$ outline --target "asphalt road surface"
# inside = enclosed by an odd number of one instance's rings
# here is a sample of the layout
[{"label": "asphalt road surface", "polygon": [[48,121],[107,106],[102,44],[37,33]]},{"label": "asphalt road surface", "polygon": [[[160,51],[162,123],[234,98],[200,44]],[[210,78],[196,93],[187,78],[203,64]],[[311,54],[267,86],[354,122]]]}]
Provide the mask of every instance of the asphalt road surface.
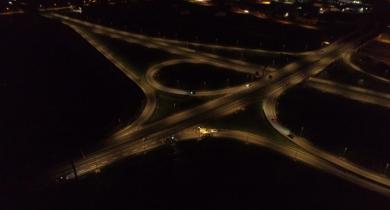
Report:
[{"label": "asphalt road surface", "polygon": [[[227,135],[245,141],[249,141],[258,145],[264,146],[328,172],[336,175],[359,185],[386,195],[390,197],[390,179],[375,172],[370,171],[334,156],[314,147],[306,139],[289,137],[288,130],[278,123],[276,114],[275,105],[277,97],[286,90],[321,72],[327,66],[339,58],[345,53],[356,48],[379,32],[379,26],[363,24],[360,29],[327,47],[314,52],[310,52],[300,60],[289,64],[273,73],[272,78],[268,80],[261,80],[254,82],[247,88],[225,90],[223,95],[203,104],[187,110],[173,114],[161,120],[148,124],[143,124],[154,110],[152,102],[148,102],[136,126],[129,126],[119,131],[110,138],[115,140],[110,143],[95,149],[95,151],[84,158],[74,161],[75,172],[70,164],[63,165],[53,170],[49,177],[53,180],[61,180],[72,179],[78,176],[99,171],[103,167],[123,158],[144,153],[177,140],[171,137],[208,119],[215,118],[233,113],[238,109],[252,103],[261,96],[266,96],[263,106],[264,111],[271,125],[293,143],[294,148],[289,144],[277,144],[256,135],[237,131],[225,131],[211,134],[217,136]],[[86,31],[96,33],[123,40],[131,43],[164,50],[170,53],[180,55],[196,61],[209,63],[218,66],[230,64],[230,68],[239,71],[258,71],[259,66],[236,60],[224,58],[220,56],[201,52],[185,47],[182,42],[170,40],[159,39],[138,34],[130,33],[59,15],[54,14],[46,16],[59,19],[77,31],[103,54],[114,63],[117,61],[114,57],[110,57],[108,52],[91,39]],[[125,72],[130,78],[136,81],[144,91],[148,91],[153,101],[153,91],[149,83],[139,78],[129,69],[117,63],[118,68]]]}]

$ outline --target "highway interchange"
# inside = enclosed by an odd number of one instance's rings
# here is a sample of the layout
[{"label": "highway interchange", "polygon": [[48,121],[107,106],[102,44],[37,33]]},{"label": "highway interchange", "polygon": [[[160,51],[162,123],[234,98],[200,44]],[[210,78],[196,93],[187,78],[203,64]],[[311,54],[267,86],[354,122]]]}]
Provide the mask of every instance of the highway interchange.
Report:
[{"label": "highway interchange", "polygon": [[[262,50],[195,43],[151,37],[119,30],[76,19],[55,13],[45,13],[46,17],[58,20],[72,28],[141,88],[146,98],[146,104],[138,119],[116,132],[93,152],[80,159],[74,160],[74,165],[66,164],[60,166],[51,171],[50,176],[51,180],[66,180],[97,172],[102,168],[118,160],[150,151],[159,147],[179,141],[191,140],[200,138],[205,134],[199,131],[198,125],[208,120],[228,115],[263,98],[261,108],[270,124],[278,133],[284,136],[287,141],[283,144],[258,134],[235,130],[220,130],[206,134],[218,138],[232,138],[252,144],[268,148],[306,164],[337,176],[361,186],[390,197],[390,179],[382,173],[370,170],[322,150],[312,145],[308,140],[293,134],[278,121],[276,107],[278,97],[288,89],[303,82],[316,80],[310,78],[318,74],[335,61],[344,57],[367,41],[375,37],[380,31],[382,26],[362,24],[361,28],[326,47],[316,51],[300,53],[270,52]],[[205,48],[240,51],[267,54],[292,54],[301,58],[297,61],[291,63],[279,69],[267,71],[262,79],[246,84],[224,89],[197,92],[193,97],[208,96],[214,96],[211,100],[189,109],[175,113],[160,120],[148,122],[157,107],[157,91],[177,95],[188,95],[188,91],[164,86],[155,79],[154,74],[166,65],[175,65],[179,63],[199,63],[222,67],[241,72],[254,73],[262,69],[259,65],[196,50],[199,46]],[[146,75],[141,75],[120,59],[106,46],[95,38],[96,34],[102,35],[145,47],[163,50],[168,53],[184,57],[183,59],[169,60],[152,66],[146,71]],[[371,94],[363,91],[359,93],[364,97]],[[337,87],[337,85],[326,83],[330,86]],[[380,102],[388,105],[389,97],[386,102]]]}]

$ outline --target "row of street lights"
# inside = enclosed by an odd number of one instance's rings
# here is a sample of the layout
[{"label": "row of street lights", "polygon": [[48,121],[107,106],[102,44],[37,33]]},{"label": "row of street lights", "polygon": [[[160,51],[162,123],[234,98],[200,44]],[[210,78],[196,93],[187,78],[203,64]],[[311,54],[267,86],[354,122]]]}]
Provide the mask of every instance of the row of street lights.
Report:
[{"label": "row of street lights", "polygon": [[[388,162],[386,162],[386,163],[383,174],[386,176],[387,176],[387,173],[390,167],[390,163]],[[346,158],[346,155],[349,150],[349,149],[347,146],[345,147],[344,148],[342,156],[344,158]],[[301,126],[300,132],[300,136],[303,137],[304,127],[305,126]]]}]

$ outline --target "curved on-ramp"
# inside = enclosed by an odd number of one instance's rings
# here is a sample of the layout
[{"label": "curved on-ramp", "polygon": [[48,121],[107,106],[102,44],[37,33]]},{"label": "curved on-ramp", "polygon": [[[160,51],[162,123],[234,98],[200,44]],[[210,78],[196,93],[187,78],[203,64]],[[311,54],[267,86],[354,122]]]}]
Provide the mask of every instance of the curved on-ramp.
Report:
[{"label": "curved on-ramp", "polygon": [[291,136],[290,134],[292,134],[290,130],[282,125],[279,121],[277,115],[276,107],[278,98],[287,88],[283,88],[271,93],[267,96],[263,102],[262,108],[267,119],[271,126],[281,134],[293,143],[297,145],[309,153],[318,157],[344,170],[344,173],[349,173],[354,176],[361,177],[358,184],[373,190],[377,191],[390,197],[390,179],[384,176],[384,175],[368,169],[344,159],[320,149],[310,143],[310,141],[302,137],[295,135]]},{"label": "curved on-ramp", "polygon": [[246,89],[250,88],[254,82],[246,83],[242,85],[239,85],[227,88],[212,90],[197,91],[195,95],[188,94],[188,90],[185,90],[177,88],[169,87],[160,83],[160,82],[156,80],[156,75],[159,71],[163,71],[162,69],[166,67],[185,63],[198,64],[205,64],[213,66],[220,67],[234,71],[249,73],[253,74],[253,71],[244,70],[240,69],[232,68],[230,66],[218,63],[210,62],[201,60],[189,59],[176,59],[172,60],[168,60],[150,67],[146,74],[146,81],[154,88],[160,91],[172,94],[181,95],[189,95],[197,97],[210,96],[217,96],[234,93]]},{"label": "curved on-ramp", "polygon": [[381,81],[383,82],[390,83],[390,79],[388,79],[384,77],[379,76],[372,73],[370,73],[366,71],[359,66],[352,62],[351,55],[352,57],[352,51],[347,52],[349,53],[344,54],[342,58],[343,62],[352,68],[352,69],[370,77]]},{"label": "curved on-ramp", "polygon": [[117,59],[116,58],[109,49],[88,33],[81,28],[69,23],[65,22],[63,23],[66,24],[78,33],[104,56],[110,61],[119,69],[130,79],[134,82],[140,87],[146,98],[146,103],[141,113],[137,119],[130,124],[121,129],[114,133],[112,137],[107,140],[114,140],[118,141],[121,137],[125,136],[129,132],[130,132],[138,126],[146,122],[152,115],[156,107],[156,97],[155,90],[151,87],[135,73],[137,71],[132,70],[129,66]]},{"label": "curved on-ramp", "polygon": [[[262,139],[252,134],[235,133],[233,132],[224,133],[230,138],[234,137],[248,141],[256,142],[259,145],[264,145],[278,151],[293,157],[298,158],[307,163],[338,175],[348,180],[358,184],[377,191],[389,196],[389,179],[369,171],[346,161],[333,156],[314,147],[308,142],[300,137],[298,143],[296,138],[290,140],[297,145],[303,148],[305,153],[301,152],[297,156],[297,151],[292,149],[291,147],[280,147],[261,140]],[[268,96],[263,105],[263,108],[267,118],[273,127],[281,133],[283,134],[282,128],[286,129],[276,121],[276,114],[275,105],[277,97],[289,86],[300,82],[307,76],[303,73],[298,73],[291,76],[282,87],[276,87],[274,92]],[[141,142],[135,141],[128,144],[128,148],[118,148],[118,154],[107,151],[104,153],[100,153],[102,158],[99,163],[103,165],[129,153],[132,154],[137,153],[143,150],[143,148],[153,148],[161,144],[153,141],[143,145]],[[141,88],[144,87],[144,82],[139,81],[133,74],[120,63],[112,62],[117,66],[136,82],[137,81]],[[83,160],[88,168],[80,170],[85,173],[89,170],[96,168],[96,163],[97,159],[90,160]],[[105,53],[105,48],[96,44],[88,35],[84,34],[84,37],[90,38],[90,41],[96,45],[98,50],[104,53],[107,58],[111,60],[113,57],[109,53]],[[137,121],[143,121],[151,114],[146,110],[141,115],[146,116]],[[330,58],[324,61],[317,67],[321,67],[332,60],[334,58]],[[121,131],[123,135],[129,132],[130,126]],[[105,28],[105,30],[115,32],[124,33],[113,29]],[[319,70],[314,70],[307,73],[314,73],[319,72]],[[94,27],[101,28],[103,26],[90,25]],[[316,55],[311,58],[316,61]],[[225,136],[222,132],[217,135]],[[111,159],[105,159],[110,155]],[[332,47],[328,48],[329,50],[333,48],[333,44]],[[182,115],[187,114],[184,111]],[[290,69],[294,69],[292,65]],[[149,92],[146,89],[144,91]],[[140,35],[132,35],[136,36]]]},{"label": "curved on-ramp", "polygon": [[[270,149],[288,157],[295,160],[298,160],[310,166],[321,170],[337,176],[355,184],[380,193],[389,197],[390,197],[390,188],[387,187],[372,181],[371,180],[349,171],[317,156],[292,144],[281,144],[266,137],[248,132],[244,131],[236,130],[218,130],[218,132],[210,133],[210,137],[220,138],[235,139],[243,142],[252,144]],[[187,130],[176,136],[180,141],[195,139],[202,136],[198,133],[193,131],[193,129],[187,129]]]},{"label": "curved on-ramp", "polygon": [[111,28],[101,25],[80,20],[79,19],[70,17],[56,13],[52,13],[51,16],[62,19],[70,21],[90,27],[94,27],[103,30],[109,31],[111,32],[129,36],[141,38],[146,38],[153,41],[158,42],[163,42],[169,44],[173,44],[177,46],[186,47],[192,46],[195,47],[200,47],[219,50],[235,51],[239,51],[253,53],[267,54],[276,55],[285,54],[283,55],[302,56],[308,56],[312,55],[317,54],[318,50],[306,51],[300,52],[278,51],[266,50],[262,49],[250,48],[245,48],[237,46],[230,46],[214,44],[207,44],[198,42],[184,41],[166,38],[161,38],[149,36]]}]

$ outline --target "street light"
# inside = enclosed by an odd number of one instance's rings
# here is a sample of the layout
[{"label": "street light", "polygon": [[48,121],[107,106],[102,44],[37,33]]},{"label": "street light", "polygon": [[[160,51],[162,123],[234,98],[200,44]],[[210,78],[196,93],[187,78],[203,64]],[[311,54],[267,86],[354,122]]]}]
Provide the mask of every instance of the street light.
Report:
[{"label": "street light", "polygon": [[298,155],[298,151],[296,149],[295,151],[294,160],[296,163]]},{"label": "street light", "polygon": [[386,166],[384,172],[385,177],[386,176],[388,168],[389,168],[390,164],[388,161],[386,164]]},{"label": "street light", "polygon": [[348,150],[348,147],[345,147],[344,149],[343,156],[344,158]]}]

